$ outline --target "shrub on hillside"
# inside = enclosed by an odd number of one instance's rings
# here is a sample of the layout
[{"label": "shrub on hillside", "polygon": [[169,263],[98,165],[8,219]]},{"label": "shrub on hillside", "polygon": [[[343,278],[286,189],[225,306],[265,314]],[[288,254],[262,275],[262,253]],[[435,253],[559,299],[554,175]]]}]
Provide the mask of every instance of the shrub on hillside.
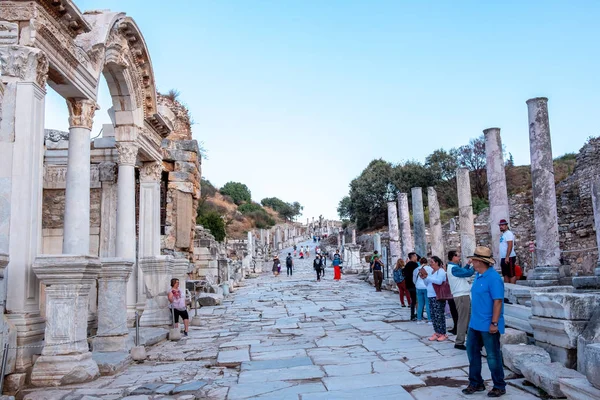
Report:
[{"label": "shrub on hillside", "polygon": [[202,177],[201,182],[201,191],[203,196],[210,197],[214,197],[217,191],[217,188],[208,180]]},{"label": "shrub on hillside", "polygon": [[217,241],[221,242],[225,239],[226,235],[225,227],[225,223],[221,216],[216,212],[210,211],[206,213],[198,216],[197,222],[201,225],[206,229],[208,229]]},{"label": "shrub on hillside", "polygon": [[235,203],[235,204],[239,205],[245,202],[251,202],[251,193],[248,187],[244,184],[237,182],[232,182],[232,181],[225,184],[220,190],[221,194],[226,195],[231,197]]},{"label": "shrub on hillside", "polygon": [[238,211],[245,215],[249,214],[250,213],[259,211],[264,211],[262,207],[258,204],[253,202],[251,203],[245,203],[241,205],[238,207]]}]

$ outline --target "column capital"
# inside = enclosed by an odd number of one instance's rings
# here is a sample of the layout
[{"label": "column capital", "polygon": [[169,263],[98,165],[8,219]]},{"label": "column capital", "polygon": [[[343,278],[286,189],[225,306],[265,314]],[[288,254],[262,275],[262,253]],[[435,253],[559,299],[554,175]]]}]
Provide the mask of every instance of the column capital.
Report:
[{"label": "column capital", "polygon": [[27,81],[36,82],[41,88],[45,88],[46,82],[48,75],[48,61],[46,56],[41,50],[27,46],[11,45],[0,46],[0,75],[5,76],[14,77],[21,81]]},{"label": "column capital", "polygon": [[77,98],[68,98],[66,101],[69,112],[69,128],[85,128],[91,130],[92,128],[95,111],[99,109],[97,103],[93,100]]},{"label": "column capital", "polygon": [[138,145],[133,142],[117,142],[116,147],[118,151],[118,163],[121,167],[121,165],[127,165],[134,166],[136,162],[138,151]]},{"label": "column capital", "polygon": [[157,182],[161,180],[161,176],[163,169],[162,163],[155,161],[143,163],[142,167],[140,171],[140,180],[144,182]]}]

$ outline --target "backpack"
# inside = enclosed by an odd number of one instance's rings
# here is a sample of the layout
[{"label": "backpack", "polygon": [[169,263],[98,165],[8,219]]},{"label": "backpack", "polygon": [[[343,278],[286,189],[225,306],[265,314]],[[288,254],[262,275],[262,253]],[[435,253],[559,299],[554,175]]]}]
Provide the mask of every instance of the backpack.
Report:
[{"label": "backpack", "polygon": [[402,269],[394,269],[393,272],[393,278],[396,283],[400,283],[404,281],[405,278],[404,277]]},{"label": "backpack", "polygon": [[291,256],[287,256],[286,261],[286,267],[292,267],[293,265],[292,257]]},{"label": "backpack", "polygon": [[313,268],[316,270],[321,268],[322,266],[322,261],[319,259],[315,259],[313,262]]}]

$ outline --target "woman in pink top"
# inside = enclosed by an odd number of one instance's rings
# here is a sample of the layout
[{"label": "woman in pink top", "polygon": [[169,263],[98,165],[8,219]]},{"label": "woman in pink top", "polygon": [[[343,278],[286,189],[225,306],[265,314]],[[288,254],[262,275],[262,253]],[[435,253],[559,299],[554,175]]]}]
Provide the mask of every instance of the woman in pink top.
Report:
[{"label": "woman in pink top", "polygon": [[179,317],[181,316],[184,324],[184,335],[188,337],[189,320],[189,316],[187,311],[187,307],[185,301],[185,292],[180,288],[178,279],[174,278],[171,281],[171,290],[168,294],[168,299],[170,303],[170,308],[173,309],[174,317],[174,327],[178,328]]}]

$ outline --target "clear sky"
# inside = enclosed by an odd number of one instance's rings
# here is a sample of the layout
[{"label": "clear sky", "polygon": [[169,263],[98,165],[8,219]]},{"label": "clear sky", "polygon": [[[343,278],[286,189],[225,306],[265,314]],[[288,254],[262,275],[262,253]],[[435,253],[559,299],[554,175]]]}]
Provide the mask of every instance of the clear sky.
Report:
[{"label": "clear sky", "polygon": [[[254,0],[250,1],[164,0],[75,0],[81,10],[106,9],[125,12],[137,21],[149,47],[159,91],[179,90],[194,119],[194,137],[205,144],[210,159],[203,161],[203,175],[218,187],[231,180],[245,183],[251,189],[254,200],[275,196],[289,202],[298,201],[305,206],[304,217],[336,217],[337,202],[348,192],[348,184],[376,157],[395,162],[409,159],[424,160],[433,150],[463,145],[489,127],[501,127],[504,146],[518,164],[529,164],[529,152],[526,99],[539,96],[548,96],[554,156],[578,151],[588,137],[600,135],[597,123],[600,105],[600,54],[598,50],[600,1],[569,2],[557,0],[449,1]],[[52,92],[47,99],[46,128],[67,128],[66,105]],[[104,111],[111,106],[106,87],[101,89],[96,125],[108,120]]]}]

